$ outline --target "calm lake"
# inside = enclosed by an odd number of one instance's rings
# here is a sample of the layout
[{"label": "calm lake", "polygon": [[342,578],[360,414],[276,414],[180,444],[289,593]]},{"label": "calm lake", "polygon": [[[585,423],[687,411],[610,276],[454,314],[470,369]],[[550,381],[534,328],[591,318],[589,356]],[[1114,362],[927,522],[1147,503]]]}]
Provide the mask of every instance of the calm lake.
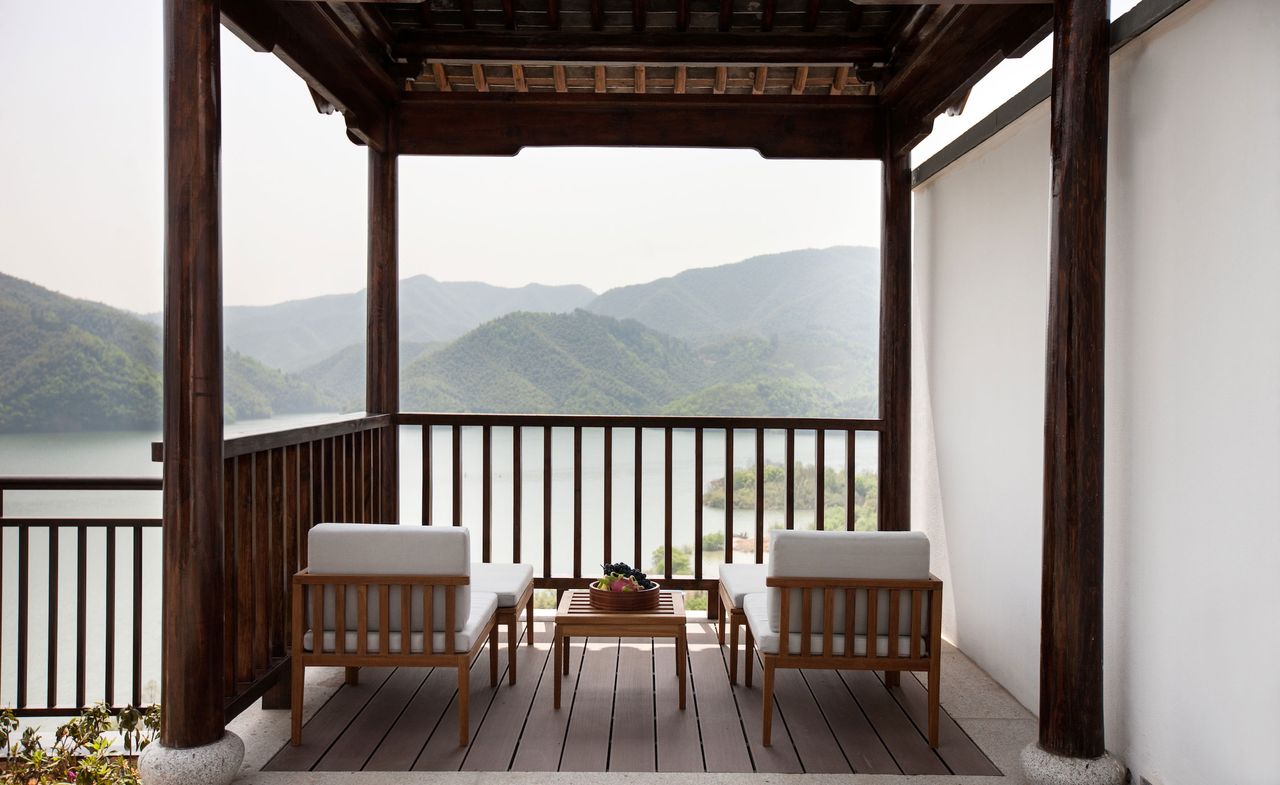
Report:
[{"label": "calm lake", "polygon": [[[150,462],[150,444],[160,437],[158,431],[55,434],[0,434],[0,475],[75,475],[160,476],[160,465]],[[3,513],[10,517],[160,517],[159,492],[6,492]],[[555,575],[572,575],[573,471],[573,430],[554,429],[552,439],[552,564]],[[40,531],[31,535],[29,676],[28,699],[38,706],[46,693],[48,590],[48,537]],[[603,431],[583,430],[583,575],[592,575],[603,558]],[[151,529],[143,534],[143,702],[158,701],[160,601],[159,593],[160,531]],[[63,704],[74,701],[77,541],[69,531],[60,538],[59,651],[58,697]],[[615,428],[613,439],[613,559],[631,561],[634,553],[634,432]],[[4,529],[0,567],[3,572],[0,629],[0,707],[16,702],[17,531]],[[104,682],[104,532],[94,531],[88,537],[87,693],[98,696]],[[664,539],[664,434],[658,430],[644,431],[642,548],[646,570]],[[542,565],[542,428],[530,428],[523,432],[522,561]],[[512,560],[511,430],[497,427],[492,432],[494,561]],[[677,548],[694,545],[694,431],[676,431],[673,436],[673,541]],[[131,584],[132,534],[126,530],[117,537],[117,695],[131,693]],[[473,553],[479,558],[482,493],[480,428],[466,428],[463,433],[462,523],[473,531]],[[422,518],[421,428],[401,427],[401,521],[417,523]],[[433,520],[438,523],[452,519],[450,430],[438,428],[433,431]],[[334,415],[313,414],[241,422],[227,428],[227,437],[321,422]],[[724,432],[704,432],[704,485],[724,477]],[[878,459],[876,433],[863,433],[856,439],[855,472],[875,471]],[[839,471],[844,469],[844,434],[832,433],[825,438],[826,467]],[[735,440],[734,466],[748,467],[754,464],[754,437],[742,431]],[[768,432],[765,441],[766,462],[782,464],[786,459],[783,433]],[[813,465],[814,433],[796,434],[796,460]],[[724,509],[703,508],[704,534],[724,531]],[[735,533],[754,532],[753,509],[733,512]],[[815,511],[801,508],[795,512],[796,527],[812,528]],[[782,524],[783,510],[766,510],[766,527]],[[707,552],[704,572],[713,578],[719,557]]]}]

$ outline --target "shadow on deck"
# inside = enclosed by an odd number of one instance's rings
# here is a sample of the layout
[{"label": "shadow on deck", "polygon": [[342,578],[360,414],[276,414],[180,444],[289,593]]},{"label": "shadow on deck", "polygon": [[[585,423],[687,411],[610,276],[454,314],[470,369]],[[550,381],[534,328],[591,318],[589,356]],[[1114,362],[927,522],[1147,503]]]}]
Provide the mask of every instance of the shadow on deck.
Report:
[{"label": "shadow on deck", "polygon": [[359,686],[342,686],[306,724],[302,746],[282,748],[263,769],[267,771],[410,771],[415,770],[704,772],[946,774],[1000,775],[1000,771],[944,711],[939,749],[931,751],[924,738],[926,694],[922,683],[905,673],[900,687],[888,691],[877,673],[778,670],[774,746],[760,745],[760,681],[750,689],[727,681],[727,650],[717,646],[713,625],[703,622],[689,624],[689,708],[679,711],[673,642],[642,639],[592,639],[574,642],[562,710],[552,709],[551,624],[539,621],[533,648],[522,644],[518,650],[519,684],[506,684],[505,645],[501,653],[502,676],[497,690],[488,687],[487,654],[482,653],[472,670],[472,744],[457,746],[456,679],[453,670],[368,668],[362,671]]}]

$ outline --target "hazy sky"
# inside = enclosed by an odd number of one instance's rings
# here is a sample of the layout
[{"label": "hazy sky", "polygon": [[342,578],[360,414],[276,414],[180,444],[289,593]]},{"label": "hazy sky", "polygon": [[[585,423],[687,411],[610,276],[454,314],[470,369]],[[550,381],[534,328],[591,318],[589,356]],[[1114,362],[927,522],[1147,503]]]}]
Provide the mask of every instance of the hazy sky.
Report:
[{"label": "hazy sky", "polygon": [[[599,290],[774,251],[839,244],[878,244],[878,163],[767,161],[750,151],[539,149],[511,158],[401,158],[400,275],[425,273],[443,280],[481,280],[501,285],[577,282]],[[156,0],[72,1],[53,4],[0,0],[0,173],[0,270],[65,293],[139,311],[159,310],[162,294],[162,78],[160,8]],[[259,304],[363,288],[365,273],[365,149],[348,142],[341,118],[317,115],[304,84],[273,56],[253,52],[225,30],[222,38],[224,299],[227,304]],[[963,118],[943,118],[923,151],[934,149],[1049,66],[1044,46],[1020,63],[1009,63],[977,90]]]}]

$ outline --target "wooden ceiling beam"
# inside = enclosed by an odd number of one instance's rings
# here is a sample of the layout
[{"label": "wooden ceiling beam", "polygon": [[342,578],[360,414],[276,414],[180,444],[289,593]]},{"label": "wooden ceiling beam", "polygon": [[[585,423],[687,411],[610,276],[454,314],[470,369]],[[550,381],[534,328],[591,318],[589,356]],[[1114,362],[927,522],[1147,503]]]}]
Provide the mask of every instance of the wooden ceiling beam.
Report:
[{"label": "wooden ceiling beam", "polygon": [[874,97],[802,97],[759,95],[674,95],[510,93],[413,93],[402,99],[397,116],[398,143],[401,154],[454,155],[516,155],[523,147],[554,146],[714,147],[755,149],[768,158],[875,159],[883,150],[883,124]]},{"label": "wooden ceiling beam", "polygon": [[505,32],[456,32],[416,31],[402,36],[393,49],[394,56],[412,61],[418,59],[461,63],[492,62],[671,65],[676,64],[751,64],[868,65],[885,60],[889,53],[878,40],[864,36],[802,34],[633,32],[588,34],[539,31]]}]

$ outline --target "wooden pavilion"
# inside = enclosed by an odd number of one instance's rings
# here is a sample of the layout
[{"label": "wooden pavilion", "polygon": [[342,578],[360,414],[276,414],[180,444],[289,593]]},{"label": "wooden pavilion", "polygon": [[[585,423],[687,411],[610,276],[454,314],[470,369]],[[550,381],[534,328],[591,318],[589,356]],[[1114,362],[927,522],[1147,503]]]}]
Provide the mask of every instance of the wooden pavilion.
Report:
[{"label": "wooden pavilion", "polygon": [[[1040,748],[1053,755],[1084,760],[1103,756],[1101,611],[1103,290],[1109,37],[1106,0],[932,2],[820,0],[474,0],[305,2],[298,0],[165,0],[166,145],[163,748],[195,748],[219,742],[228,719],[263,694],[277,704],[286,667],[284,579],[299,557],[303,529],[244,528],[244,522],[285,509],[283,521],[301,521],[346,510],[349,520],[397,520],[398,424],[453,425],[470,426],[503,427],[520,423],[510,416],[432,417],[398,412],[397,301],[397,160],[399,155],[512,155],[529,146],[673,146],[753,149],[773,158],[876,159],[883,161],[882,281],[879,419],[869,421],[812,421],[809,429],[879,432],[881,528],[910,527],[911,197],[909,155],[940,113],[962,110],[971,87],[1004,57],[1018,57],[1051,31],[1055,34],[1052,102],[1053,204],[1047,372]],[[304,80],[319,111],[342,113],[352,142],[368,147],[368,249],[367,418],[313,431],[306,447],[247,438],[224,444],[222,418],[219,24],[259,51],[273,53]],[[694,422],[553,418],[535,423],[548,428],[593,427],[645,427],[687,427],[735,429],[797,426],[707,418]],[[564,580],[550,575],[549,549],[540,587],[561,588]],[[695,578],[677,586],[706,589],[699,561]]]}]

